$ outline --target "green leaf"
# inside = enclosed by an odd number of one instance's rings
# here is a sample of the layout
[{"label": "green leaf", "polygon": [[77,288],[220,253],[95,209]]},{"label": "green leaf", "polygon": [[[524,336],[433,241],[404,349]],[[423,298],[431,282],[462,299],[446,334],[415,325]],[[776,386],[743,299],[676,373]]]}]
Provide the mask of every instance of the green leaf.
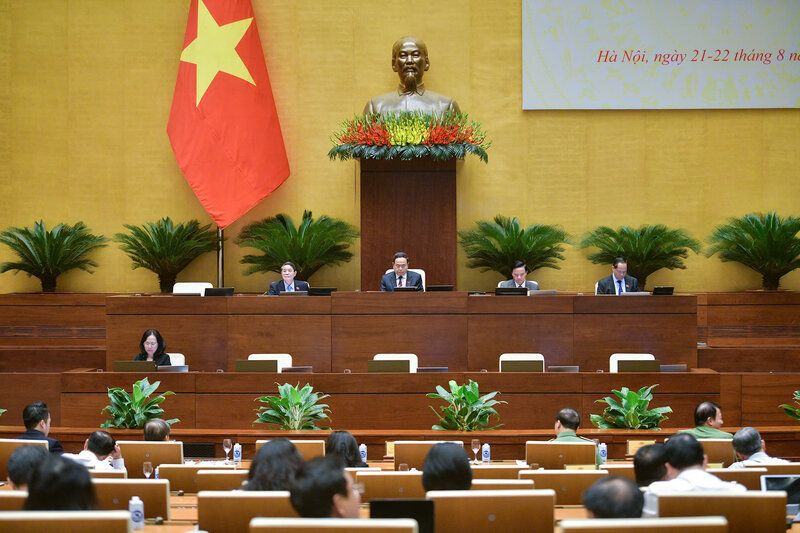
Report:
[{"label": "green leaf", "polygon": [[313,392],[313,388],[309,383],[300,389],[299,383],[295,386],[286,383],[278,386],[279,396],[263,396],[255,399],[270,406],[257,409],[257,417],[252,424],[263,423],[277,425],[280,429],[293,430],[309,430],[320,429],[315,422],[328,418],[329,409],[327,404],[317,403],[330,395]]},{"label": "green leaf", "polygon": [[611,397],[606,397],[594,403],[603,403],[607,405],[602,414],[591,414],[590,419],[592,424],[599,428],[656,429],[662,421],[667,419],[665,413],[671,413],[672,409],[668,406],[649,409],[649,404],[652,398],[652,389],[659,385],[655,384],[649,387],[645,387],[636,392],[632,391],[626,387],[611,391],[622,400],[621,404]]},{"label": "green leaf", "polygon": [[469,431],[493,429],[488,427],[490,416],[498,416],[497,412],[492,406],[508,403],[504,401],[491,400],[498,392],[493,392],[481,397],[479,393],[479,388],[477,383],[471,380],[468,384],[460,385],[451,379],[448,384],[450,388],[449,394],[442,386],[436,386],[437,393],[428,393],[428,397],[441,399],[447,402],[446,406],[441,406],[439,413],[433,406],[429,406],[439,419],[439,424],[433,425],[432,429]]},{"label": "green leaf", "polygon": [[[100,427],[111,428],[132,429],[141,428],[147,420],[161,416],[164,410],[157,406],[164,401],[165,396],[175,394],[170,390],[161,395],[150,398],[161,382],[156,382],[150,385],[146,377],[132,385],[132,396],[120,388],[108,388],[109,404],[100,411],[110,417]],[[179,419],[170,419],[176,423]]]}]

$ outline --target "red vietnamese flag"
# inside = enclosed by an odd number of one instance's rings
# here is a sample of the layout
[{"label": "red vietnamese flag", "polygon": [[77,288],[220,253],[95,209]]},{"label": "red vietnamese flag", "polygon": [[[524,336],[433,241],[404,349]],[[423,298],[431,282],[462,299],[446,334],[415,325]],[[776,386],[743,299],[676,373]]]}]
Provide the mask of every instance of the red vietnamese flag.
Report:
[{"label": "red vietnamese flag", "polygon": [[275,190],[289,176],[289,167],[263,53],[250,0],[192,0],[167,130],[178,164],[201,203],[219,228],[225,228]]}]

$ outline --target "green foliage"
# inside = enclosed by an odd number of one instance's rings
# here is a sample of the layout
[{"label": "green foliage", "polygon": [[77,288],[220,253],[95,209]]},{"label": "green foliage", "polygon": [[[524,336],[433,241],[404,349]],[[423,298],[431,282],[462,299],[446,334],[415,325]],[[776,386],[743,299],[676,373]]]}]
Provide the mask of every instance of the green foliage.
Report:
[{"label": "green foliage", "polygon": [[477,221],[477,229],[459,232],[459,243],[465,250],[468,260],[467,267],[472,268],[480,268],[482,272],[495,271],[510,279],[513,264],[519,260],[524,261],[530,272],[542,268],[561,269],[555,262],[563,259],[564,244],[572,242],[570,235],[558,226],[538,224],[522,228],[517,218],[509,218],[498,214],[493,221]]},{"label": "green foliage", "polygon": [[2,414],[3,414],[8,410],[4,409],[0,409],[0,416],[2,416]]},{"label": "green foliage", "polygon": [[73,227],[62,223],[57,225],[50,231],[46,230],[43,221],[34,222],[33,231],[28,227],[23,228],[11,227],[0,233],[0,243],[6,244],[19,257],[19,261],[1,263],[0,274],[11,270],[24,272],[31,276],[39,278],[43,292],[55,292],[57,279],[60,274],[76,268],[91,273],[93,272],[90,267],[97,267],[97,263],[85,257],[95,249],[106,246],[107,238],[93,235],[82,222],[77,222]]},{"label": "green foliage", "polygon": [[482,146],[465,143],[437,145],[420,145],[410,144],[399,146],[384,146],[357,144],[344,144],[335,146],[329,151],[328,155],[331,160],[338,159],[342,160],[355,159],[365,159],[388,160],[396,159],[409,160],[416,158],[429,158],[436,161],[455,159],[462,159],[468,154],[475,154],[483,163],[488,163],[488,155],[486,151],[487,146]]},{"label": "green foliage", "polygon": [[148,222],[141,226],[123,224],[130,232],[116,234],[114,240],[120,244],[120,248],[129,256],[133,263],[132,268],[136,269],[142,267],[152,271],[158,275],[161,293],[171,292],[178,274],[195,259],[204,253],[217,250],[218,246],[217,232],[208,225],[201,227],[198,219],[176,225],[167,217],[155,222]]},{"label": "green foliage", "polygon": [[480,397],[478,383],[471,380],[466,385],[459,385],[453,380],[449,381],[450,393],[441,386],[436,387],[437,393],[428,393],[427,397],[445,400],[448,404],[440,407],[441,413],[438,413],[434,407],[430,406],[439,419],[439,424],[433,425],[432,430],[448,430],[469,431],[493,429],[503,424],[487,428],[491,414],[500,417],[493,406],[508,403],[492,399],[499,393],[493,392]]},{"label": "green foliage", "polygon": [[762,289],[778,290],[781,277],[800,267],[800,218],[789,216],[782,220],[775,212],[765,214],[758,213],[745,215],[740,218],[730,218],[727,223],[716,227],[708,239],[711,245],[706,253],[709,257],[717,253],[723,262],[731,261],[741,263],[762,275]]},{"label": "green foliage", "polygon": [[350,261],[354,255],[348,249],[359,234],[358,229],[346,222],[323,215],[315,220],[311,211],[304,211],[300,225],[296,226],[291,218],[285,214],[281,214],[249,224],[242,229],[236,242],[240,246],[256,248],[261,251],[263,255],[245,255],[239,262],[252,265],[246,269],[245,274],[249,275],[258,272],[280,272],[282,264],[290,260],[297,266],[297,279],[306,280],[322,267],[328,265],[338,265]]},{"label": "green foliage", "polygon": [[299,382],[296,387],[286,383],[282,385],[278,384],[279,396],[263,396],[255,400],[267,404],[257,409],[258,415],[254,423],[273,424],[284,430],[301,430],[332,429],[328,427],[316,427],[315,422],[325,419],[330,420],[328,405],[318,403],[321,399],[328,398],[327,394],[313,392],[313,387],[307,383],[303,388],[299,388]]},{"label": "green foliage", "polygon": [[660,223],[658,225],[643,225],[636,229],[625,226],[615,229],[605,226],[598,227],[588,233],[581,242],[580,248],[598,247],[599,251],[588,256],[591,262],[597,264],[611,265],[616,257],[626,258],[629,275],[637,278],[640,289],[644,290],[648,276],[664,267],[670,270],[686,268],[683,261],[688,255],[689,250],[700,253],[701,245],[699,241],[689,236],[685,229],[670,229]]},{"label": "green foliage", "polygon": [[632,391],[625,387],[620,390],[611,390],[620,400],[610,397],[606,397],[595,402],[608,404],[601,415],[591,414],[591,422],[597,427],[603,429],[623,428],[628,429],[658,429],[661,422],[667,419],[666,413],[671,413],[672,409],[668,406],[648,410],[649,404],[653,397],[651,392],[658,384],[648,387],[644,387],[637,392]]},{"label": "green foliage", "polygon": [[794,399],[797,406],[785,404],[779,405],[783,409],[786,415],[796,420],[800,421],[800,390],[794,392]]},{"label": "green foliage", "polygon": [[[133,429],[142,428],[147,420],[154,418],[160,418],[164,411],[160,406],[167,396],[175,393],[168,391],[151,399],[148,399],[156,390],[160,384],[160,380],[150,384],[148,378],[133,383],[133,395],[129,394],[121,388],[108,388],[108,395],[111,403],[100,411],[105,412],[112,418],[102,423],[101,427],[106,428]],[[180,420],[176,418],[165,421],[170,425]]]}]

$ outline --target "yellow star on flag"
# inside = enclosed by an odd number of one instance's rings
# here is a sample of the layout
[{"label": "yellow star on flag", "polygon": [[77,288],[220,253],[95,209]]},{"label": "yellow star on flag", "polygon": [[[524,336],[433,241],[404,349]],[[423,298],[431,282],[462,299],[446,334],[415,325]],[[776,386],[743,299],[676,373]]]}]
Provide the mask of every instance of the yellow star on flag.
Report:
[{"label": "yellow star on flag", "polygon": [[197,37],[183,51],[180,60],[197,65],[196,85],[196,103],[197,107],[218,72],[224,72],[256,85],[246,66],[235,49],[252,22],[254,18],[247,18],[221,26],[217,24],[202,0],[198,0]]}]

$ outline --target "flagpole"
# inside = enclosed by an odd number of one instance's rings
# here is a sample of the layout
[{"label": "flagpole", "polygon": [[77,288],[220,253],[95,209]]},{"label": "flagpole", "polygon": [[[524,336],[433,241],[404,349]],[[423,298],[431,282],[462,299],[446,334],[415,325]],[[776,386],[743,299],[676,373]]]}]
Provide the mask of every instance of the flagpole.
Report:
[{"label": "flagpole", "polygon": [[224,287],[224,275],[223,252],[223,229],[218,228],[218,240],[217,263],[217,271],[218,283],[217,287]]}]

